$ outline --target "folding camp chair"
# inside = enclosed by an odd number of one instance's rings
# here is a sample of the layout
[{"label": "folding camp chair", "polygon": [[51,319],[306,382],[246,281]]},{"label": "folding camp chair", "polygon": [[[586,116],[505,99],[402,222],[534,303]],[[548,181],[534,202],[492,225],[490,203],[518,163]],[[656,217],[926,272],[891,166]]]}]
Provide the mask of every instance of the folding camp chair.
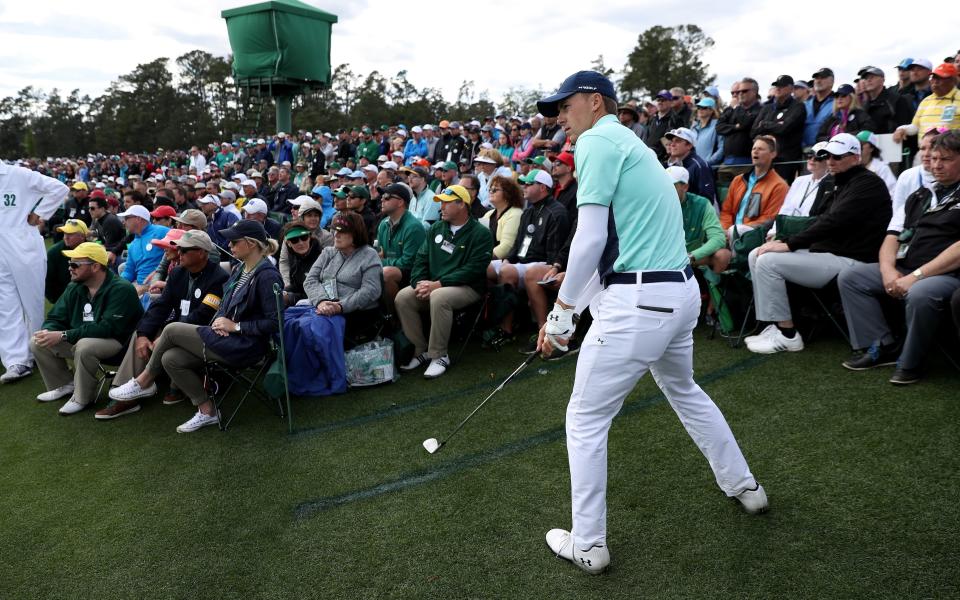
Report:
[{"label": "folding camp chair", "polygon": [[[282,287],[276,283],[273,289],[277,305],[278,333],[265,356],[255,364],[240,368],[229,366],[204,358],[205,384],[208,400],[214,403],[217,413],[221,431],[226,431],[249,396],[255,395],[281,418],[287,415],[289,432],[293,428],[286,369],[285,350],[283,340],[283,310]],[[275,362],[279,362],[286,402],[286,412],[284,408],[283,397],[272,398],[263,386],[266,375]],[[224,407],[230,393],[239,383],[243,393],[227,419],[223,420]]]},{"label": "folding camp chair", "polygon": [[104,390],[113,380],[116,377],[117,369],[122,362],[128,347],[124,347],[115,355],[99,362],[97,376],[97,394],[93,400],[94,405],[99,400]]},{"label": "folding camp chair", "polygon": [[[808,321],[811,325],[803,338],[808,342],[812,341],[819,330],[819,326],[825,319],[831,323],[849,345],[850,341],[840,301],[836,276],[821,289],[805,288],[788,282],[788,290],[794,290],[794,300],[791,304],[797,307],[793,312],[800,315],[800,319]],[[802,301],[806,295],[813,299],[813,305]]]},{"label": "folding camp chair", "polygon": [[[491,297],[491,293],[487,292],[476,302],[465,308],[454,313],[454,329],[458,326],[462,329],[465,325],[469,323],[469,328],[463,338],[463,342],[455,357],[452,361],[452,364],[457,364],[462,356],[466,348],[477,329],[481,320],[486,315]],[[476,311],[475,315],[472,314]]]}]

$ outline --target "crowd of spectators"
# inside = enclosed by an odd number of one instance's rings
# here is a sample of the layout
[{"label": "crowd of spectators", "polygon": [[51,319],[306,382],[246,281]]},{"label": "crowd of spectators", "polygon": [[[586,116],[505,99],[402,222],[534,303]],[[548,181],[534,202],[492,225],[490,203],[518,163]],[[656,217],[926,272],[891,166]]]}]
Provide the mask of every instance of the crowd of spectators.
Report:
[{"label": "crowd of spectators", "polygon": [[[95,414],[105,420],[137,411],[143,399],[157,393],[155,379],[165,371],[172,383],[162,402],[192,401],[198,412],[177,430],[189,432],[218,422],[203,386],[202,363],[211,359],[242,367],[263,357],[279,326],[272,284],[282,285],[284,306],[299,318],[285,334],[312,339],[320,357],[347,348],[387,314],[414,349],[399,369],[433,379],[451,367],[451,333],[457,311],[483,304],[483,346],[499,349],[542,324],[563,276],[577,221],[576,149],[556,117],[495,115],[462,123],[445,119],[436,124],[361,126],[332,133],[304,131],[230,140],[190,149],[17,162],[69,185],[70,195],[56,215],[39,226],[54,241],[48,253],[46,295],[53,307],[31,346],[47,389],[40,401],[70,398],[61,413],[74,414],[94,402],[91,380],[99,361],[118,354],[125,358],[108,406]],[[679,88],[658,91],[649,102],[630,100],[617,107],[617,118],[647,144],[677,188],[690,262],[704,273],[703,291],[738,265],[752,282],[757,321],[768,325],[745,342],[752,352],[800,351],[804,346],[793,319],[786,283],[817,289],[837,282],[855,353],[843,366],[853,370],[896,364],[891,383],[920,381],[924,362],[945,318],[960,324],[960,99],[956,65],[905,58],[892,86],[881,67],[864,66],[855,81],[837,85],[831,68],[819,68],[808,80],[780,74],[762,98],[758,81],[748,76],[732,83],[728,102],[713,85],[692,95]],[[888,134],[905,149],[902,156],[882,156],[880,137]],[[889,324],[883,302],[897,303],[905,325]],[[28,375],[33,365],[7,366],[6,382]],[[707,321],[721,308],[711,301],[704,304]],[[575,342],[549,359],[577,352]],[[524,353],[537,349],[533,339],[519,345]],[[109,318],[121,303],[125,320]],[[75,375],[65,365],[73,355]]]}]

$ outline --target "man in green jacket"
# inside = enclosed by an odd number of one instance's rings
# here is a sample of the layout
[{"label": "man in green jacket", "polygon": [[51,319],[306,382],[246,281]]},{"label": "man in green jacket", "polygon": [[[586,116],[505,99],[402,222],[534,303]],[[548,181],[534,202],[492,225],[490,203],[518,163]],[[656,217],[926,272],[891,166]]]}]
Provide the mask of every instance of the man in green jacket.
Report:
[{"label": "man in green jacket", "polygon": [[688,170],[680,166],[671,166],[666,169],[674,183],[681,203],[687,254],[693,266],[706,266],[719,274],[728,268],[732,255],[726,247],[726,237],[716,212],[711,202],[707,198],[688,192]]},{"label": "man in green jacket", "polygon": [[44,296],[52,305],[59,299],[71,281],[68,265],[68,259],[63,255],[63,250],[71,250],[86,240],[88,233],[87,225],[81,220],[77,219],[69,219],[61,226],[57,227],[56,231],[63,234],[63,239],[51,246],[47,252],[47,265]]},{"label": "man in green jacket", "polygon": [[380,146],[378,142],[373,139],[373,131],[368,127],[362,128],[362,140],[357,147],[356,157],[358,160],[362,157],[366,157],[371,164],[376,164],[376,160],[380,153]]},{"label": "man in green jacket", "polygon": [[[70,260],[71,283],[53,306],[40,330],[33,335],[30,345],[47,390],[36,397],[38,401],[49,402],[71,396],[59,411],[61,415],[69,415],[81,411],[95,400],[97,373],[100,361],[118,355],[130,338],[143,311],[134,286],[107,269],[108,259],[104,246],[86,241],[72,250],[62,251]],[[75,373],[71,373],[66,361],[69,357],[73,359]]]},{"label": "man in green jacket", "polygon": [[411,199],[411,190],[407,185],[394,183],[386,187],[381,195],[381,211],[388,216],[379,223],[377,234],[378,249],[383,266],[384,291],[389,303],[392,304],[397,294],[402,287],[409,285],[411,273],[416,256],[425,239],[426,234],[422,222],[407,210]]},{"label": "man in green jacket", "polygon": [[[401,370],[410,371],[430,362],[423,376],[429,379],[441,376],[450,364],[448,348],[454,310],[462,309],[480,300],[486,284],[486,269],[491,258],[494,241],[490,231],[470,216],[471,195],[463,186],[451,185],[435,196],[435,200],[441,202],[441,221],[433,224],[427,232],[426,239],[419,249],[412,268],[410,286],[404,288],[396,296],[396,308],[405,335],[415,347],[415,357]],[[423,334],[421,311],[429,310],[431,320],[429,346]]]}]

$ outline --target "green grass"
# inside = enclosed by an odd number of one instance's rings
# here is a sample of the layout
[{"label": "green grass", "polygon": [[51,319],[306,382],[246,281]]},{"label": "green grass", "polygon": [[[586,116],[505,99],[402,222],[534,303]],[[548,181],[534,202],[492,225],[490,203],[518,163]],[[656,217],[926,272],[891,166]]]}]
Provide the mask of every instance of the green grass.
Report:
[{"label": "green grass", "polygon": [[423,438],[444,436],[523,359],[511,347],[496,355],[479,349],[437,382],[406,375],[395,385],[324,399],[294,401],[298,432],[288,436],[284,423],[255,400],[244,407],[228,434],[209,429],[183,436],[173,429],[190,416],[191,408],[150,401],[140,413],[111,422],[96,422],[89,411],[66,419],[32,399],[42,390],[39,376],[0,389],[0,598],[375,598],[889,597],[893,599],[960,596],[958,537],[960,495],[957,374],[938,362],[924,383],[900,390],[885,382],[890,371],[851,373],[838,366],[847,353],[841,343],[826,339],[797,354],[758,357],[698,334],[695,360],[698,378],[726,415],[753,470],[768,491],[772,507],[766,516],[749,517],[717,489],[708,466],[648,377],[639,384],[612,428],[610,443],[609,541],[614,563],[608,574],[594,578],[551,556],[542,539],[549,527],[569,527],[569,486],[562,426],[575,363],[534,363],[488,405],[445,449],[431,457],[420,447]]}]

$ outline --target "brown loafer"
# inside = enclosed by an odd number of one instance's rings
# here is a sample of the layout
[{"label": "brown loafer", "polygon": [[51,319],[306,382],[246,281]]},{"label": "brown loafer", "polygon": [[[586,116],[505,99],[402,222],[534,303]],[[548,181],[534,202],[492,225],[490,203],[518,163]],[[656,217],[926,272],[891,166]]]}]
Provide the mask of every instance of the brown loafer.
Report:
[{"label": "brown loafer", "polygon": [[184,394],[178,390],[170,390],[163,396],[162,403],[165,405],[174,405],[179,403],[185,400],[186,398]]},{"label": "brown loafer", "polygon": [[99,420],[107,420],[112,419],[141,410],[140,409],[140,403],[135,401],[111,401],[109,405],[95,413],[95,418]]}]

